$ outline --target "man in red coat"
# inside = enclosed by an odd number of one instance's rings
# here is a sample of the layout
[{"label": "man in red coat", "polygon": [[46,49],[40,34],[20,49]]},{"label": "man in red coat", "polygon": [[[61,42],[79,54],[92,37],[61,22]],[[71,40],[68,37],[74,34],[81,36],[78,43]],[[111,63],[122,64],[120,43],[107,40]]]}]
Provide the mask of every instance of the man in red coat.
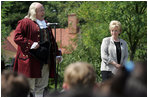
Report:
[{"label": "man in red coat", "polygon": [[[42,97],[43,95],[44,88],[48,85],[48,78],[50,77],[54,77],[55,63],[55,55],[59,57],[58,60],[59,62],[61,59],[61,53],[58,49],[58,47],[55,40],[50,27],[47,27],[46,23],[47,23],[44,19],[45,13],[43,5],[37,2],[35,2],[31,4],[29,8],[28,15],[23,19],[19,21],[15,31],[14,41],[18,46],[18,48],[15,61],[13,70],[17,72],[25,75],[28,79],[30,84],[31,92],[35,94],[35,96],[37,96]],[[35,55],[34,55],[32,51],[36,51],[38,52],[34,52],[39,56],[41,56],[43,57],[39,58]],[[40,43],[48,43],[48,45],[45,44],[46,47],[41,47],[42,44]],[[41,58],[44,58],[43,61]],[[46,52],[44,50],[45,48]],[[56,50],[56,55],[55,53]]]}]

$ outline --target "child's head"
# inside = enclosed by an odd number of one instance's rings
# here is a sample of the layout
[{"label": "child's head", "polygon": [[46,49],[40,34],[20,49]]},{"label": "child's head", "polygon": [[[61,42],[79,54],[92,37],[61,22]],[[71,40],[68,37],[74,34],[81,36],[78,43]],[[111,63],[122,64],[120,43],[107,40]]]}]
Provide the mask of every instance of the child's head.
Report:
[{"label": "child's head", "polygon": [[22,75],[17,73],[10,70],[5,70],[2,72],[1,79],[1,96],[4,97],[27,97],[28,94],[30,89],[28,81],[26,77]]},{"label": "child's head", "polygon": [[111,21],[109,25],[109,29],[110,31],[115,28],[117,27],[120,32],[121,32],[122,29],[121,24],[119,21],[114,20],[112,21]]},{"label": "child's head", "polygon": [[[77,63],[73,63],[66,67],[64,74],[64,83],[69,86],[67,87],[66,88],[66,89],[78,87],[89,88],[87,87],[92,88],[95,84],[96,75],[92,65],[85,62],[75,62]],[[66,86],[64,84],[63,84],[63,86]],[[64,88],[66,87],[64,87],[62,87]]]}]

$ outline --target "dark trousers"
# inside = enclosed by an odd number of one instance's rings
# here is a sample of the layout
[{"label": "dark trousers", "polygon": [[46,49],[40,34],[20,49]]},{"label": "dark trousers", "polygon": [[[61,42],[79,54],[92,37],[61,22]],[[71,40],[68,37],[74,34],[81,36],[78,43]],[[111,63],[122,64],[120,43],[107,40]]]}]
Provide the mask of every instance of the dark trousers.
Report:
[{"label": "dark trousers", "polygon": [[101,71],[102,78],[102,82],[104,82],[104,81],[109,79],[113,77],[113,73],[110,71]]}]

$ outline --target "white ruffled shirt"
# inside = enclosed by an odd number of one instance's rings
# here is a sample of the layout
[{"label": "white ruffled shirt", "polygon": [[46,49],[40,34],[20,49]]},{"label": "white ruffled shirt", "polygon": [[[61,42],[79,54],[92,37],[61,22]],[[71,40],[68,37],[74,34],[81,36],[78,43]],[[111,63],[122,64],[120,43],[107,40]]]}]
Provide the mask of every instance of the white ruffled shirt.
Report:
[{"label": "white ruffled shirt", "polygon": [[47,24],[46,24],[45,20],[40,21],[40,20],[37,19],[36,21],[40,28],[40,29],[47,28]]}]

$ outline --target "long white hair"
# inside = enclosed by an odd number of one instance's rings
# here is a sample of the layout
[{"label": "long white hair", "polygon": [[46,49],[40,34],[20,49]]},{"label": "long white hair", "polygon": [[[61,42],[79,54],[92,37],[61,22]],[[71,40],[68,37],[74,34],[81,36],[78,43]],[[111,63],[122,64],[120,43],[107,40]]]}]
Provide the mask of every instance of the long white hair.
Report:
[{"label": "long white hair", "polygon": [[38,2],[35,2],[31,4],[29,8],[28,15],[23,18],[28,18],[34,21],[36,20],[36,7],[37,9],[36,4],[38,4]]}]

